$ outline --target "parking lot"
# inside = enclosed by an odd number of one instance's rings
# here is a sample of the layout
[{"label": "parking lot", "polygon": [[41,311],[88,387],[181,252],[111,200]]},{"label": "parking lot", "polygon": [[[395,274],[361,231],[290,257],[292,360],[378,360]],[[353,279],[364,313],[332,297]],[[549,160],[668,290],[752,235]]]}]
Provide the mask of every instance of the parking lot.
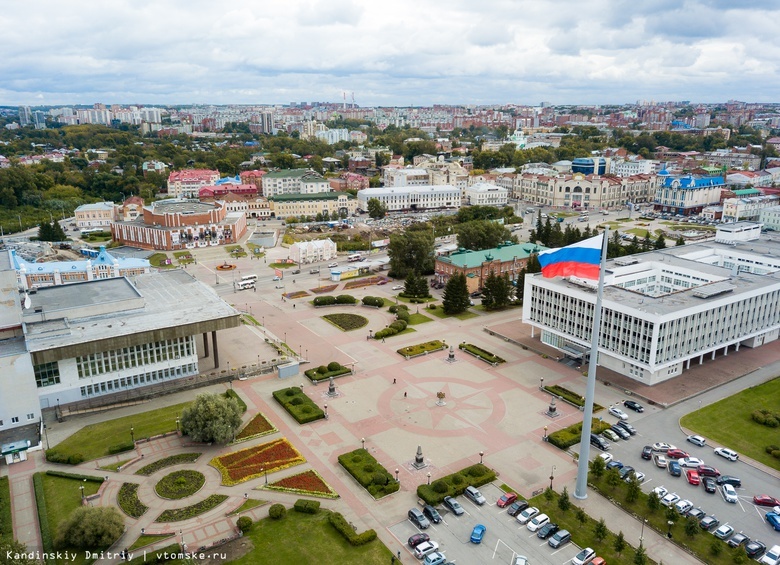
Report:
[{"label": "parking lot", "polygon": [[[425,530],[420,530],[406,518],[390,527],[390,532],[412,553],[407,544],[407,539],[415,533],[426,532],[439,546],[439,551],[445,554],[448,561],[464,565],[495,562],[501,564],[511,564],[516,554],[526,555],[531,563],[538,564],[561,565],[570,562],[580,549],[575,544],[569,543],[555,551],[549,547],[546,540],[542,540],[506,513],[506,509],[497,507],[496,502],[503,493],[494,483],[480,487],[480,491],[487,500],[486,504],[479,506],[463,496],[456,497],[466,512],[460,516],[455,516],[442,505],[437,506],[437,510],[442,514],[441,524],[433,524]],[[483,542],[478,545],[470,542],[470,535],[475,524],[484,524],[487,529]]]}]

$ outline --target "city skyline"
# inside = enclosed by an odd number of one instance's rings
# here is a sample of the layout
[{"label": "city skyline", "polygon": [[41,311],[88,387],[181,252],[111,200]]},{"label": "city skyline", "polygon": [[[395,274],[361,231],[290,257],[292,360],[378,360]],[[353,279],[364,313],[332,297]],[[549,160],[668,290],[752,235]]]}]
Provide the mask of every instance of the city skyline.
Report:
[{"label": "city skyline", "polygon": [[661,0],[648,4],[606,0],[469,3],[461,0],[442,5],[432,2],[396,2],[391,6],[347,0],[296,0],[286,3],[235,1],[226,8],[206,2],[113,2],[96,9],[84,2],[56,3],[44,0],[31,4],[10,4],[0,16],[5,34],[0,38],[0,105],[89,105],[95,102],[160,105],[215,104],[279,104],[317,100],[351,103],[353,92],[359,106],[426,106],[434,104],[488,105],[493,104],[629,104],[639,100],[717,102],[733,99],[772,103],[780,91],[779,48],[774,39],[780,27],[780,2],[673,1]]}]

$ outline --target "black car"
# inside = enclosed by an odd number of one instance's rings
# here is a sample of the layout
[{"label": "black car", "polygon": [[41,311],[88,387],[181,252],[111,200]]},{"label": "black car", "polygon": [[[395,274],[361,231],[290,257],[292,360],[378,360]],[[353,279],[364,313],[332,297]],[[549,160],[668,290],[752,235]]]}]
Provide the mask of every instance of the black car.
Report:
[{"label": "black car", "polygon": [[537,537],[541,539],[546,539],[553,535],[559,530],[559,526],[554,523],[549,522],[537,531]]},{"label": "black car", "polygon": [[736,488],[741,488],[741,479],[733,476],[725,475],[720,475],[716,480],[717,485],[729,484]]},{"label": "black car", "polygon": [[509,506],[507,510],[507,514],[514,517],[515,516],[524,510],[528,508],[529,504],[526,500],[517,500]]},{"label": "black car", "polygon": [[692,508],[687,512],[687,516],[692,517],[699,521],[706,516],[706,513],[700,508]]},{"label": "black car", "polygon": [[706,492],[711,494],[716,492],[717,490],[716,484],[715,480],[711,477],[702,477],[702,483]]},{"label": "black car", "polygon": [[624,406],[635,411],[640,413],[644,411],[644,409],[642,405],[635,401],[631,400],[625,400],[623,403]]},{"label": "black car", "polygon": [[729,539],[726,543],[731,547],[737,547],[741,545],[747,545],[751,541],[748,536],[747,536],[741,532],[736,534]]},{"label": "black car", "polygon": [[653,452],[652,451],[652,447],[650,446],[644,446],[642,450],[641,457],[646,460],[651,460]]},{"label": "black car", "polygon": [[746,544],[745,548],[747,556],[752,559],[756,559],[765,553],[766,549],[766,545],[762,542],[757,540],[753,540]]},{"label": "black car", "polygon": [[623,420],[622,420],[618,422],[617,421],[616,426],[618,426],[627,432],[631,435],[636,435],[637,431],[636,430],[632,425],[627,422]]},{"label": "black car", "polygon": [[716,517],[712,516],[707,516],[700,520],[699,524],[702,529],[706,531],[711,531],[719,526],[720,522]]},{"label": "black car", "polygon": [[622,467],[621,467],[618,472],[621,478],[624,479],[630,474],[634,474],[635,470],[632,466],[626,465]]},{"label": "black car", "polygon": [[596,434],[591,433],[590,443],[596,447],[604,451],[609,450],[610,445],[605,439],[601,437]]},{"label": "black car", "polygon": [[433,506],[429,505],[425,505],[423,508],[423,513],[432,523],[436,524],[440,523],[442,519],[439,513]]}]

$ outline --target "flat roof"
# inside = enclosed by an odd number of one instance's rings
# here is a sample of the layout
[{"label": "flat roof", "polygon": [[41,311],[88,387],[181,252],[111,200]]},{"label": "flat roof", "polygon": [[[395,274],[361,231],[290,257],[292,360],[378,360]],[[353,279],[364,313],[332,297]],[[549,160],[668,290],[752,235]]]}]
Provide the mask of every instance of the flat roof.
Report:
[{"label": "flat roof", "polygon": [[209,204],[194,200],[168,199],[154,202],[148,208],[155,213],[201,213],[220,208],[213,204]]},{"label": "flat roof", "polygon": [[507,262],[516,259],[526,260],[531,254],[546,250],[546,247],[531,243],[514,244],[505,245],[495,248],[477,251],[465,250],[455,252],[448,256],[440,256],[435,259],[444,263],[448,263],[461,268],[475,268],[486,262],[495,261]]}]

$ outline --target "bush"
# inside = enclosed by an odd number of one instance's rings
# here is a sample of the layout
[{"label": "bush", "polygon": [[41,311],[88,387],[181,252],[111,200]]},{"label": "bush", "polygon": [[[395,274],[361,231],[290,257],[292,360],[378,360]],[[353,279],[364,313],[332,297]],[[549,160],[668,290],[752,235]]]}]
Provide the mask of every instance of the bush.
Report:
[{"label": "bush", "polygon": [[299,387],[292,387],[272,392],[273,396],[290,414],[300,424],[305,424],[319,419],[324,418],[324,411],[318,406],[307,396],[303,392]]},{"label": "bush", "polygon": [[248,532],[251,528],[253,523],[251,518],[247,516],[241,516],[237,521],[237,526],[242,533]]},{"label": "bush", "polygon": [[[581,440],[582,426],[582,421],[561,430],[554,432],[548,436],[548,442],[563,450],[567,449],[573,445],[577,444]],[[599,434],[610,427],[609,423],[593,419],[591,429],[593,433]]]},{"label": "bush", "polygon": [[362,304],[366,306],[379,307],[384,306],[384,299],[380,297],[365,296],[362,300]]},{"label": "bush", "polygon": [[293,509],[298,512],[309,514],[315,514],[319,512],[320,506],[320,502],[312,500],[304,499],[299,499],[294,503]]},{"label": "bush", "polygon": [[143,504],[138,497],[137,492],[139,485],[136,483],[123,483],[119,491],[117,498],[118,505],[123,512],[132,518],[140,518],[149,508]]},{"label": "bush", "polygon": [[239,395],[232,389],[227,389],[223,395],[227,398],[231,398],[235,400],[239,406],[242,413],[245,413],[247,409],[247,405]]},{"label": "bush", "polygon": [[479,358],[489,363],[494,363],[498,364],[506,361],[498,356],[486,350],[472,344],[462,343],[458,346],[460,350],[465,350]]},{"label": "bush", "polygon": [[38,521],[41,533],[42,545],[44,552],[49,552],[54,548],[51,531],[50,530],[46,503],[43,484],[43,473],[35,473],[33,476],[33,486],[37,511]]},{"label": "bush", "polygon": [[389,327],[390,328],[394,330],[398,333],[406,329],[407,326],[407,322],[399,319],[391,323]]},{"label": "bush", "polygon": [[339,462],[346,471],[350,473],[373,497],[377,499],[397,491],[401,486],[386,469],[380,464],[376,460],[373,456],[363,448],[343,454],[338,457]]},{"label": "bush", "polygon": [[314,306],[327,306],[336,304],[336,298],[332,296],[319,296],[314,298],[313,303]]},{"label": "bush", "polygon": [[[439,480],[435,480],[431,485],[433,491],[437,493],[442,494],[447,492],[449,488],[445,481]],[[458,485],[463,482],[462,478],[458,474],[459,481]]]},{"label": "bush", "polygon": [[135,448],[134,442],[130,441],[108,447],[108,454],[116,454],[124,452],[129,451]]},{"label": "bush", "polygon": [[84,456],[79,453],[68,455],[62,454],[58,452],[53,448],[46,451],[46,458],[48,462],[74,465],[78,465],[84,461]]},{"label": "bush", "polygon": [[92,482],[100,483],[104,483],[104,478],[87,475],[66,472],[54,470],[46,471],[46,475],[51,476],[60,477]]},{"label": "bush", "polygon": [[[324,374],[328,372],[328,367],[324,365],[322,365],[317,368],[317,372],[321,374]],[[288,396],[289,396],[295,393],[289,391],[287,392]]]},{"label": "bush", "polygon": [[360,534],[356,534],[355,530],[343,516],[343,515],[337,512],[331,512],[328,517],[329,521],[337,531],[343,535],[351,545],[356,546],[364,545],[372,541],[378,537],[376,533],[372,528]]},{"label": "bush", "polygon": [[436,305],[435,304],[431,304],[427,307],[431,310],[435,310],[436,309]]},{"label": "bush", "polygon": [[286,514],[286,509],[284,505],[276,503],[272,505],[269,509],[269,516],[271,519],[278,520],[283,518]]},{"label": "bush", "polygon": [[[551,386],[545,386],[544,389],[551,394],[559,397],[570,403],[579,407],[583,407],[585,403],[585,398],[559,385],[553,385]],[[593,408],[594,413],[604,409],[603,406],[594,403]]]},{"label": "bush", "polygon": [[339,295],[335,297],[335,303],[338,304],[354,304],[357,302],[356,298],[350,295]]},{"label": "bush", "polygon": [[[436,480],[431,485],[423,484],[418,486],[417,491],[417,495],[427,503],[435,506],[443,501],[446,496],[457,496],[462,494],[468,485],[478,487],[491,482],[496,479],[496,472],[482,464],[476,464]],[[438,484],[442,484],[446,487],[444,492],[440,492],[442,487]],[[456,476],[460,478],[460,481],[456,483]]]},{"label": "bush", "polygon": [[410,318],[410,314],[408,310],[406,309],[399,309],[396,315],[398,319],[398,320],[408,322]]},{"label": "bush", "polygon": [[71,547],[91,550],[108,548],[121,536],[124,530],[124,522],[116,507],[95,507],[83,506],[75,509],[59,527],[57,538],[54,546],[58,548]]},{"label": "bush", "polygon": [[439,351],[446,348],[446,346],[442,341],[436,340],[431,341],[399,349],[396,352],[405,357],[410,357],[420,355],[429,352]]},{"label": "bush", "polygon": [[351,373],[352,370],[336,362],[331,362],[326,366],[324,365],[320,366],[316,369],[310,369],[304,372],[304,373],[311,381],[316,382],[328,379],[331,377],[336,377]]},{"label": "bush", "polygon": [[328,364],[327,369],[329,371],[336,371],[342,368],[342,366],[340,363],[333,361]]},{"label": "bush", "polygon": [[776,413],[766,409],[757,409],[751,413],[751,418],[756,422],[771,428],[777,428],[780,424],[780,413]]}]

